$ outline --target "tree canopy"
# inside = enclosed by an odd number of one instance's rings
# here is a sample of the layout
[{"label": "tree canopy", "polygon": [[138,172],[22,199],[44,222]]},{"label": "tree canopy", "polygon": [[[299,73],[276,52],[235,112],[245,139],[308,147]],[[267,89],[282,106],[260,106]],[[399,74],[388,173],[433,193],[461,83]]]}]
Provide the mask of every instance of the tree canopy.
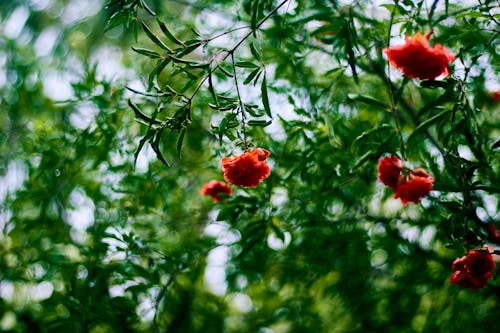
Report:
[{"label": "tree canopy", "polygon": [[491,332],[497,325],[500,302],[496,264],[500,243],[500,65],[500,1],[395,0],[391,1],[283,0],[71,0],[13,0],[0,2],[0,326],[2,332],[150,332]]}]

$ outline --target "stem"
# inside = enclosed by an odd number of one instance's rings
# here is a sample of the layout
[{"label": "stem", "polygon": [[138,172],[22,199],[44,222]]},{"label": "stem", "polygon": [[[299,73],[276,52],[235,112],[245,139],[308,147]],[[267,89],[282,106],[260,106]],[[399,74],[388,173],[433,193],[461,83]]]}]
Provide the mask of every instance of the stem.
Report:
[{"label": "stem", "polygon": [[[390,64],[391,63],[387,62],[387,75],[385,75],[388,93],[390,101],[391,107],[391,112],[393,116],[397,132],[398,132],[400,140],[400,146],[402,157],[406,161],[406,149],[401,129],[396,107],[393,90],[393,85],[390,76]],[[387,47],[391,46],[390,45],[391,34],[395,13],[396,7],[398,4],[399,0],[396,0],[394,9],[391,13],[387,38]]]},{"label": "stem", "polygon": [[[227,50],[225,56],[220,60],[224,61],[230,56],[232,56],[234,60],[233,54],[240,45],[247,39],[252,35],[253,31],[251,30],[245,34],[231,49]],[[255,29],[258,29],[271,17],[285,4],[291,0],[284,0],[270,12],[257,23]],[[216,67],[214,68],[210,66],[208,74],[202,78],[202,79],[196,87],[194,91],[189,100],[192,100],[197,93],[201,87],[206,81],[210,75],[214,72]],[[212,40],[217,37],[224,35],[224,33],[221,35],[213,38],[208,41]],[[210,63],[211,65],[214,60],[211,60]],[[239,30],[240,28],[238,28],[233,31]],[[241,27],[241,29],[244,28],[246,27]]]},{"label": "stem", "polygon": [[234,51],[230,54],[231,56],[234,78],[236,89],[237,94],[240,113],[242,121],[243,139],[245,150],[248,149],[246,130],[246,115],[243,101],[242,101],[239,88],[236,69],[234,55]]}]

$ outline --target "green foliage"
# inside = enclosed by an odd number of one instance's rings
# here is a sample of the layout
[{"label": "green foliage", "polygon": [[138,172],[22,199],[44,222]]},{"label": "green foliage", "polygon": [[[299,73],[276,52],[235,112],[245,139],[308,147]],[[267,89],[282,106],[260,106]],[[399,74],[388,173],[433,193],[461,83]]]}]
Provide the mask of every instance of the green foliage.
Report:
[{"label": "green foliage", "polygon": [[[488,226],[499,225],[499,102],[491,96],[499,86],[498,2],[400,1],[395,2],[300,0],[191,1],[111,0],[79,13],[68,1],[3,1],[0,9],[0,127],[0,330],[12,332],[407,332],[491,332],[499,312],[498,282],[490,279],[487,288],[474,292],[448,283],[453,259],[487,243],[499,253]],[[439,42],[456,55],[448,77],[431,81],[404,78],[389,63],[381,50],[416,32],[433,33],[430,44]],[[271,175],[255,188],[232,188],[233,194],[217,204],[198,193],[203,184],[213,179],[223,180],[220,159],[253,146],[270,150]],[[410,168],[424,167],[435,179],[433,192],[417,205],[402,206],[377,179],[377,160],[387,153],[399,155]]]}]

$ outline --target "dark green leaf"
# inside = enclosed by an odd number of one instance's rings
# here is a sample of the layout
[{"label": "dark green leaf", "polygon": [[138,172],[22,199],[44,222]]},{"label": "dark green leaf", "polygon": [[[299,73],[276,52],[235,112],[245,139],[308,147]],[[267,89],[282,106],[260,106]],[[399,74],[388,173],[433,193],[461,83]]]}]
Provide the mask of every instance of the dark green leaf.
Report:
[{"label": "dark green leaf", "polygon": [[256,68],[250,73],[244,81],[244,83],[245,85],[251,82],[262,69],[260,68]]},{"label": "dark green leaf", "polygon": [[267,89],[267,81],[265,73],[264,74],[262,82],[261,87],[262,100],[265,111],[268,116],[272,118],[272,115],[269,103],[269,99]]},{"label": "dark green leaf", "polygon": [[389,106],[384,103],[378,99],[375,98],[371,96],[358,94],[356,93],[349,93],[347,97],[348,97],[348,99],[352,101],[356,101],[360,102],[376,107],[386,110],[389,110]]},{"label": "dark green leaf", "polygon": [[254,57],[254,58],[260,62],[261,61],[261,57],[259,53],[255,47],[255,45],[252,41],[249,45],[251,53]]},{"label": "dark green leaf", "polygon": [[215,91],[213,83],[212,72],[210,71],[208,75],[208,79],[209,87],[208,87],[210,94],[211,94],[215,104],[216,108],[218,108],[219,104],[219,103],[216,92]]},{"label": "dark green leaf", "polygon": [[164,23],[157,19],[157,21],[161,29],[167,38],[171,40],[174,43],[183,46],[185,46],[183,42],[181,41],[171,33],[167,27]]},{"label": "dark green leaf", "polygon": [[147,122],[149,124],[154,124],[158,125],[163,123],[150,117],[144,114],[134,103],[129,100],[128,101],[128,105],[132,108],[134,112],[136,117]]},{"label": "dark green leaf", "polygon": [[254,68],[259,67],[258,65],[248,61],[240,61],[235,63],[235,66],[245,68]]},{"label": "dark green leaf", "polygon": [[247,124],[250,126],[266,127],[267,126],[271,124],[272,122],[271,120],[267,121],[263,120],[249,120]]},{"label": "dark green leaf", "polygon": [[148,37],[157,45],[166,50],[170,52],[172,52],[172,50],[165,44],[155,35],[154,34],[145,23],[141,22],[142,27]]},{"label": "dark green leaf", "polygon": [[178,137],[176,146],[177,150],[177,154],[178,158],[181,158],[181,151],[182,145],[184,138],[185,135],[187,130],[188,129],[184,128],[180,131],[180,133]]},{"label": "dark green leaf", "polygon": [[161,58],[162,58],[162,56],[156,52],[154,51],[142,48],[140,48],[132,47],[132,50],[138,53],[149,57],[154,59]]},{"label": "dark green leaf", "polygon": [[437,114],[423,122],[412,132],[408,138],[408,142],[409,142],[415,139],[417,135],[425,131],[431,126],[435,124],[441,120],[442,119],[451,114],[451,110],[446,110],[439,113]]},{"label": "dark green leaf", "polygon": [[148,5],[145,0],[139,0],[142,8],[144,8],[150,15],[155,16],[156,16],[156,14]]}]

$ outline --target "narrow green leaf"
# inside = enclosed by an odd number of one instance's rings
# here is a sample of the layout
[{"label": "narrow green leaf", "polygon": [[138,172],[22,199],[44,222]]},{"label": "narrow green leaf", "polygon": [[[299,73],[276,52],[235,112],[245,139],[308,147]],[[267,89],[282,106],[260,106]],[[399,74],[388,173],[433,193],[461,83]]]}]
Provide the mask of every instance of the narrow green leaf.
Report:
[{"label": "narrow green leaf", "polygon": [[155,16],[156,16],[156,14],[148,5],[144,0],[140,0],[141,7],[145,9],[150,15]]},{"label": "narrow green leaf", "polygon": [[178,137],[176,146],[177,150],[177,155],[180,160],[181,157],[181,147],[182,149],[183,140],[185,136],[187,130],[188,129],[184,128],[180,131],[179,137]]},{"label": "narrow green leaf", "polygon": [[389,106],[377,99],[373,97],[366,95],[357,94],[353,93],[351,93],[347,95],[348,99],[348,100],[355,101],[363,102],[363,103],[383,109],[388,110]]},{"label": "narrow green leaf", "polygon": [[219,103],[216,92],[215,91],[213,83],[212,73],[211,70],[208,74],[208,78],[209,88],[208,86],[209,91],[212,96],[213,99],[217,109],[219,105]]},{"label": "narrow green leaf", "polygon": [[259,8],[259,4],[260,0],[254,0],[253,3],[251,17],[251,28],[255,35],[255,32],[257,24],[258,12]]},{"label": "narrow green leaf", "polygon": [[132,108],[134,112],[136,117],[145,121],[149,124],[154,124],[158,125],[163,123],[150,117],[141,112],[141,111],[135,104],[130,101],[132,100],[128,100],[128,105]]},{"label": "narrow green leaf", "polygon": [[415,129],[409,136],[407,141],[410,142],[415,139],[417,135],[426,130],[432,125],[444,118],[451,113],[451,110],[446,110],[442,112],[437,114],[423,122],[418,126]]},{"label": "narrow green leaf", "polygon": [[393,127],[387,124],[383,124],[380,126],[369,130],[364,132],[360,135],[353,141],[353,145],[366,140],[369,137],[375,134],[377,134],[381,132],[389,131],[393,131],[394,129]]},{"label": "narrow green leaf", "polygon": [[253,42],[252,41],[249,45],[251,53],[254,57],[254,58],[260,62],[261,60],[261,59],[260,55],[255,46]]},{"label": "narrow green leaf", "polygon": [[231,122],[236,119],[236,115],[235,113],[231,113],[224,117],[219,125],[218,129],[219,139],[220,143],[222,144],[223,135],[225,134],[226,130]]},{"label": "narrow green leaf", "polygon": [[157,64],[153,70],[151,72],[148,79],[148,89],[152,89],[151,88],[153,85],[155,78],[156,78],[160,75],[163,70],[168,64],[171,60],[168,58],[166,58],[162,60],[159,60]]},{"label": "narrow green leaf", "polygon": [[260,68],[256,68],[250,73],[244,81],[243,83],[246,85],[251,82],[262,69]]},{"label": "narrow green leaf", "polygon": [[168,38],[174,43],[183,46],[185,46],[185,44],[176,37],[169,31],[167,27],[164,23],[157,19],[157,21],[161,29],[167,38]]},{"label": "narrow green leaf", "polygon": [[149,57],[155,59],[162,58],[162,56],[156,52],[154,51],[142,48],[140,48],[132,47],[132,50],[138,53]]},{"label": "narrow green leaf", "polygon": [[271,124],[272,122],[271,120],[267,121],[263,120],[250,120],[246,123],[250,126],[265,127]]},{"label": "narrow green leaf", "polygon": [[148,130],[148,131],[144,137],[140,140],[138,147],[135,152],[134,155],[134,168],[135,168],[137,160],[138,157],[143,148],[145,143],[151,139],[154,135],[154,131],[150,130]]},{"label": "narrow green leaf", "polygon": [[157,157],[160,161],[168,167],[170,167],[170,163],[167,162],[163,156],[163,155],[160,148],[160,142],[162,134],[164,127],[161,128],[161,129],[157,131],[155,137],[153,141],[150,141],[151,145],[151,146]]},{"label": "narrow green leaf", "polygon": [[199,42],[197,43],[196,43],[186,47],[181,51],[176,54],[177,57],[182,57],[191,53],[202,45],[202,44],[203,43]]},{"label": "narrow green leaf", "polygon": [[248,61],[240,61],[235,63],[235,66],[245,68],[254,68],[259,67],[258,65]]},{"label": "narrow green leaf", "polygon": [[155,35],[145,23],[141,22],[141,25],[147,36],[157,45],[163,49],[168,50],[166,51],[172,52],[172,50]]},{"label": "narrow green leaf", "polygon": [[265,111],[267,115],[271,118],[272,118],[272,115],[269,103],[269,100],[267,88],[267,81],[265,73],[264,74],[262,82],[261,87],[262,100]]},{"label": "narrow green leaf", "polygon": [[221,70],[226,76],[230,77],[234,77],[234,75],[222,67],[223,66],[217,65],[217,68]]},{"label": "narrow green leaf", "polygon": [[369,160],[370,160],[375,157],[376,157],[376,153],[370,150],[364,154],[357,160],[352,168],[352,170],[355,170]]}]

